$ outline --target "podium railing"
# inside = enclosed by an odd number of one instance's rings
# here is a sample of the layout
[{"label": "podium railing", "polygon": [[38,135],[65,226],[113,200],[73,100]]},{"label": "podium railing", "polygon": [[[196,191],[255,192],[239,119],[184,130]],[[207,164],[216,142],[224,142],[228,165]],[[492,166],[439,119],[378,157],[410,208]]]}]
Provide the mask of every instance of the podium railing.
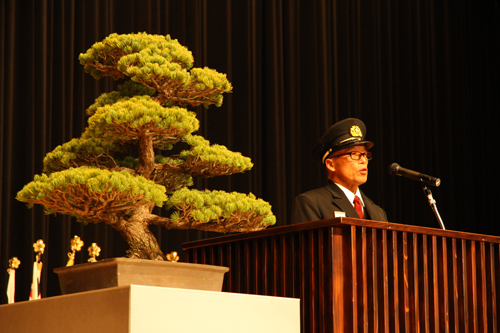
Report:
[{"label": "podium railing", "polygon": [[301,325],[304,332],[498,332],[498,312],[500,280],[500,237],[348,218],[336,218],[267,229],[262,231],[218,237],[184,244],[187,262],[227,266],[231,270],[226,274],[223,290],[230,292],[301,298]]}]

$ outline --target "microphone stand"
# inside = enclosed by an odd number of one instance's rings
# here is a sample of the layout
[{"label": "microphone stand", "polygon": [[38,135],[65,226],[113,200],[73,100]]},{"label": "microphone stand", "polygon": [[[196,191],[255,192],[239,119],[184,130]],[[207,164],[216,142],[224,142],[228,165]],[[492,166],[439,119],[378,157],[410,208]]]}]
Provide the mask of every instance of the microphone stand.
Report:
[{"label": "microphone stand", "polygon": [[423,190],[428,199],[430,205],[440,225],[443,230],[446,230],[443,222],[441,218],[436,205],[436,201],[433,198],[431,190],[423,183]]}]

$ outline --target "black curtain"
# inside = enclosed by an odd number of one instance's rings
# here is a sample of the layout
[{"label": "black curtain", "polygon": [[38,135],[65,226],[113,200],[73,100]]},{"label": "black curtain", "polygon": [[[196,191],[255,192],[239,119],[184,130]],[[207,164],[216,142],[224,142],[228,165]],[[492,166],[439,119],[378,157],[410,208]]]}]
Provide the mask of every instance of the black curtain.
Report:
[{"label": "black curtain", "polygon": [[[112,79],[93,80],[78,62],[78,55],[111,33],[146,32],[152,34],[169,34],[192,51],[197,67],[207,66],[227,74],[234,87],[221,108],[195,109],[201,122],[200,135],[251,158],[256,166],[247,173],[195,182],[195,187],[252,193],[271,203],[279,225],[288,225],[293,198],[300,193],[324,185],[327,173],[311,157],[312,148],[325,130],[335,122],[347,117],[361,118],[367,126],[367,138],[375,143],[368,182],[361,189],[386,210],[390,221],[439,228],[437,222],[419,183],[388,175],[387,168],[391,163],[442,178],[442,186],[431,189],[447,229],[498,235],[496,211],[498,185],[497,164],[500,100],[499,87],[499,1],[459,1],[241,0],[185,0],[87,1],[7,0],[0,3],[0,105],[1,109],[0,164],[1,178],[0,227],[0,304],[6,303],[8,259],[16,255],[22,263],[17,272],[17,301],[28,300],[34,254],[32,243],[41,238],[48,245],[43,256],[42,297],[60,294],[55,268],[66,264],[71,238],[77,234],[85,243],[84,250],[94,241],[102,248],[100,259],[125,255],[125,245],[118,233],[104,224],[84,226],[66,216],[45,216],[42,207],[29,208],[15,200],[16,193],[43,170],[43,157],[58,145],[80,136],[86,125],[85,109],[102,93],[116,89]],[[218,235],[199,231],[167,231],[153,228],[164,252],[180,251],[184,242]],[[86,249],[77,254],[76,263],[87,262]]]}]

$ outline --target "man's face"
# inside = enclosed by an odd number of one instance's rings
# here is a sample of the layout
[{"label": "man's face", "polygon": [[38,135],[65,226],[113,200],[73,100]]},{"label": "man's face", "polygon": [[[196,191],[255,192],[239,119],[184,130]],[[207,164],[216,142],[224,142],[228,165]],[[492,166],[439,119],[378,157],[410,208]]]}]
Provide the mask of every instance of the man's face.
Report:
[{"label": "man's face", "polygon": [[353,160],[350,155],[345,153],[356,152],[367,153],[367,148],[363,145],[358,145],[341,150],[334,153],[333,156],[325,161],[325,165],[329,171],[329,178],[333,181],[345,187],[354,193],[357,191],[357,187],[367,181],[368,171],[368,160],[365,155],[358,160]]}]

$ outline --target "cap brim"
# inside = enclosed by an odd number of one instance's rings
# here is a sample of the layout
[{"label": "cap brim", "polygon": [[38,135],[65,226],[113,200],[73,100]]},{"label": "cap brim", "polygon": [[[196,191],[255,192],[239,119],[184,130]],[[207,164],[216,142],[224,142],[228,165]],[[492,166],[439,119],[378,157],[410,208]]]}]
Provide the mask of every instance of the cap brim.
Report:
[{"label": "cap brim", "polygon": [[372,142],[368,141],[359,141],[355,142],[349,143],[345,145],[340,145],[333,150],[332,153],[346,148],[359,145],[363,145],[368,149],[372,148],[374,145]]},{"label": "cap brim", "polygon": [[350,142],[343,145],[339,144],[333,149],[329,152],[325,153],[325,155],[319,158],[322,163],[328,158],[336,152],[340,150],[355,146],[361,145],[365,146],[367,150],[373,147],[373,143],[369,141],[358,141],[354,142]]}]

